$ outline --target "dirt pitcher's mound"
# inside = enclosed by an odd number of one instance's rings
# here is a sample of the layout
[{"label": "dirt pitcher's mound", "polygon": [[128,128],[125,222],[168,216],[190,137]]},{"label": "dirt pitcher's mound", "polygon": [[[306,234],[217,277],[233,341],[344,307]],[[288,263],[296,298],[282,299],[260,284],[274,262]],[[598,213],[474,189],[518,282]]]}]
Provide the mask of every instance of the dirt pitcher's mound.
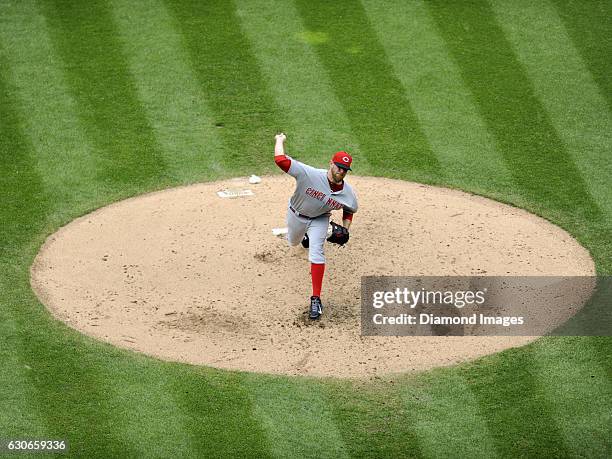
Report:
[{"label": "dirt pitcher's mound", "polygon": [[[351,241],[343,248],[326,243],[327,267],[323,287],[324,314],[320,322],[311,325],[306,316],[311,288],[307,251],[300,246],[290,248],[282,237],[272,236],[272,228],[284,227],[287,203],[295,182],[288,176],[264,177],[262,183],[250,186],[246,179],[203,184],[154,193],[110,205],[67,225],[49,238],[32,266],[32,284],[42,302],[59,318],[82,332],[115,344],[166,359],[231,369],[290,374],[342,376],[361,376],[422,369],[459,362],[529,342],[529,337],[360,337],[360,277],[364,275],[594,275],[594,265],[587,251],[563,230],[527,212],[462,192],[388,179],[350,176],[361,205],[351,230]],[[221,199],[218,190],[238,191],[249,188],[255,195]]]}]

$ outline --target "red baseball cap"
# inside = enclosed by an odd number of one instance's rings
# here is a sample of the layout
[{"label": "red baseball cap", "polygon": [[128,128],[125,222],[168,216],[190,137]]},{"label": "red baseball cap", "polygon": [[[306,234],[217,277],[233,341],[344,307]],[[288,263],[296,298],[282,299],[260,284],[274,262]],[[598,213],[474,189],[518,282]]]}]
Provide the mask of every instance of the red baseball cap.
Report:
[{"label": "red baseball cap", "polygon": [[351,169],[352,157],[347,152],[343,151],[340,151],[335,153],[332,159],[333,162],[339,167],[346,170],[353,170]]}]

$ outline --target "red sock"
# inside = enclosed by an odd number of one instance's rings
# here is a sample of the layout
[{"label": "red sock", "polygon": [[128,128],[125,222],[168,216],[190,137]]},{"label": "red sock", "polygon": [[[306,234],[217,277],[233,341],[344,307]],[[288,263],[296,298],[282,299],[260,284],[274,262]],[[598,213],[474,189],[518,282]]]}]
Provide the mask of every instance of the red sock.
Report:
[{"label": "red sock", "polygon": [[315,296],[320,296],[321,292],[322,284],[325,268],[325,264],[319,264],[311,263],[311,272],[313,292],[312,295]]}]

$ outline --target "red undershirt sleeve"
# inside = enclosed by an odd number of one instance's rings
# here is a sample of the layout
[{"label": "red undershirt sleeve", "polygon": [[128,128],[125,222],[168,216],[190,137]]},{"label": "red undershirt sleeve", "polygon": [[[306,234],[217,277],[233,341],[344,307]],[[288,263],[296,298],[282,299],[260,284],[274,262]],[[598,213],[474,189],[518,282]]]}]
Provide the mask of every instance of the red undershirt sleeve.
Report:
[{"label": "red undershirt sleeve", "polygon": [[353,218],[353,213],[351,213],[345,210],[343,210],[343,214],[342,219],[344,220],[348,220],[352,222]]},{"label": "red undershirt sleeve", "polygon": [[274,157],[276,164],[286,173],[288,172],[291,165],[291,160],[285,155],[279,155]]}]

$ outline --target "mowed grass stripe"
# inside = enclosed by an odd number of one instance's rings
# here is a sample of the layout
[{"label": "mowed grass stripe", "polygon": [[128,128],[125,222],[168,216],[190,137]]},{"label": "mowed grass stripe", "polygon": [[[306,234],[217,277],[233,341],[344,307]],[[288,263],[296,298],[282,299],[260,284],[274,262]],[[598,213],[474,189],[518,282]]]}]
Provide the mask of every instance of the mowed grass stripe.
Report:
[{"label": "mowed grass stripe", "polygon": [[109,0],[122,46],[135,82],[140,102],[145,110],[158,144],[162,146],[161,153],[172,175],[184,182],[191,182],[219,177],[225,171],[223,161],[223,147],[218,130],[214,124],[210,110],[200,88],[190,60],[174,21],[162,0],[149,1],[146,8],[134,8],[133,2],[125,0]]},{"label": "mowed grass stripe", "polygon": [[379,42],[360,3],[353,0],[338,2],[296,0],[296,5],[309,34],[317,39],[312,44],[327,72],[337,97],[345,110],[362,151],[371,165],[392,175],[434,183],[440,179],[439,163],[424,135],[406,96],[403,86],[397,78],[382,46]]},{"label": "mowed grass stripe", "polygon": [[157,361],[143,355],[126,352],[119,355],[114,355],[109,363],[112,369],[112,384],[113,388],[112,405],[116,407],[114,423],[117,431],[122,432],[123,436],[130,441],[138,457],[155,458],[182,457],[198,457],[198,450],[193,445],[192,434],[187,427],[190,419],[190,412],[180,407],[176,400],[176,368],[181,365]]},{"label": "mowed grass stripe", "polygon": [[[11,73],[24,122],[23,131],[33,149],[31,155],[51,205],[57,204],[57,212],[62,207],[74,210],[75,206],[90,205],[100,193],[95,180],[95,158],[76,114],[76,105],[64,80],[61,67],[49,38],[44,18],[33,1],[24,0],[17,2],[3,2],[0,6],[2,25],[0,29],[0,42],[3,46]],[[65,223],[65,217],[55,219],[49,216],[53,226]]]},{"label": "mowed grass stripe", "polygon": [[559,427],[553,402],[547,398],[547,391],[539,384],[537,367],[534,361],[532,346],[516,349],[511,349],[495,355],[483,358],[471,364],[466,365],[463,376],[468,382],[467,386],[478,404],[480,416],[486,420],[491,439],[500,457],[569,457],[570,453],[563,432]]},{"label": "mowed grass stripe", "polygon": [[51,204],[37,169],[35,160],[32,156],[34,150],[24,129],[25,124],[21,115],[9,63],[4,51],[5,43],[0,43],[0,190],[0,235],[0,259],[11,268],[24,267],[29,255],[23,250],[28,248],[33,235],[45,225],[49,208]]},{"label": "mowed grass stripe", "polygon": [[346,150],[354,156],[354,171],[361,175],[367,174],[369,170],[366,158],[360,151],[355,135],[351,132],[350,123],[332,88],[326,73],[309,44],[317,39],[307,33],[293,4],[280,0],[237,0],[237,10],[243,29],[251,44],[259,65],[283,117],[283,130],[289,135],[286,147],[288,154],[316,167],[327,167],[327,163],[335,151]]},{"label": "mowed grass stripe", "polygon": [[[594,199],[602,210],[607,211],[607,223],[612,226],[612,189],[610,182],[612,175],[612,120],[606,104],[588,69],[584,65],[554,8],[545,2],[537,5],[525,0],[510,2],[491,0],[490,2],[500,24],[533,85],[534,90],[547,112],[557,132],[583,176],[588,178],[587,185]],[[609,58],[612,63],[612,53]]]},{"label": "mowed grass stripe", "polygon": [[275,457],[296,457],[341,458],[348,457],[348,450],[336,425],[331,408],[332,402],[327,398],[320,382],[306,379],[292,379],[253,374],[245,376],[245,387],[249,392],[253,405],[253,414],[265,430],[271,445],[271,451]]},{"label": "mowed grass stripe", "polygon": [[[566,439],[567,447],[575,457],[607,457],[612,449],[612,419],[610,411],[612,404],[612,394],[610,366],[610,355],[612,355],[612,344],[610,338],[586,337],[565,337],[561,338],[548,338],[534,347],[532,357],[537,374],[536,381],[541,391],[545,394],[560,430]],[[606,364],[599,358],[602,351],[607,354]]]},{"label": "mowed grass stripe", "polygon": [[[24,435],[29,438],[45,438],[48,434],[45,420],[39,411],[36,400],[37,398],[30,383],[28,373],[33,370],[21,360],[19,351],[20,347],[18,332],[19,326],[13,318],[6,304],[0,304],[0,362],[2,362],[2,370],[0,374],[0,424],[4,438],[20,438]],[[7,267],[0,262],[0,268],[3,274],[0,278],[0,293],[3,302],[7,302],[7,295],[11,291],[7,283]]]},{"label": "mowed grass stripe", "polygon": [[402,397],[409,415],[409,420],[419,441],[423,457],[451,457],[492,458],[497,456],[496,447],[486,421],[480,410],[480,405],[470,390],[469,383],[459,370],[442,370],[419,376],[415,381],[402,387]]},{"label": "mowed grass stripe", "polygon": [[322,388],[332,410],[336,425],[340,431],[350,457],[424,457],[424,452],[413,422],[413,414],[404,402],[400,388],[401,381],[392,382],[387,377],[380,380],[327,380]]},{"label": "mowed grass stripe", "polygon": [[495,136],[498,146],[513,177],[515,192],[523,195],[526,202],[518,203],[558,221],[562,219],[574,229],[582,222],[597,219],[601,216],[600,210],[591,196],[584,179],[554,128],[523,67],[518,61],[490,7],[484,0],[456,3],[433,0],[427,4],[451,53],[461,70],[462,76],[473,94],[480,111],[489,129]]},{"label": "mowed grass stripe", "polygon": [[25,248],[30,245],[31,234],[37,232],[45,223],[48,206],[48,199],[32,158],[32,148],[23,130],[24,124],[20,116],[14,88],[8,81],[13,79],[9,74],[10,68],[5,53],[6,42],[0,41],[0,235],[0,345],[0,360],[2,364],[0,375],[0,424],[4,438],[29,433],[33,435],[47,433],[47,421],[39,409],[40,400],[36,400],[35,389],[31,383],[27,361],[23,358],[19,333],[21,325],[13,312],[20,307],[20,299],[15,293],[15,276],[25,265]]},{"label": "mowed grass stripe", "polygon": [[121,418],[126,407],[118,405],[115,390],[117,375],[112,369],[112,351],[95,343],[85,342],[83,338],[51,321],[40,313],[39,306],[34,299],[24,297],[18,307],[14,307],[13,314],[18,317],[20,349],[15,350],[21,355],[22,361],[33,369],[28,373],[32,390],[36,395],[33,401],[47,424],[47,438],[59,438],[67,440],[74,451],[87,451],[88,456],[116,457],[137,454],[131,439],[116,421]]},{"label": "mowed grass stripe", "polygon": [[234,372],[223,372],[211,369],[180,366],[176,365],[173,382],[170,389],[180,410],[184,423],[182,427],[189,435],[192,450],[196,451],[196,457],[273,457],[271,445],[261,423],[254,414],[254,409],[244,380],[245,374]]},{"label": "mowed grass stripe", "polygon": [[600,90],[600,94],[607,100],[608,110],[612,111],[612,74],[610,67],[612,52],[612,3],[608,0],[550,0],[554,5],[569,34]]},{"label": "mowed grass stripe", "polygon": [[434,153],[442,165],[442,172],[448,183],[475,191],[492,193],[500,189],[507,189],[512,180],[505,166],[501,153],[497,150],[495,141],[481,117],[470,92],[464,83],[459,70],[449,53],[422,1],[399,1],[382,3],[374,0],[361,0],[371,23],[384,48],[395,74],[405,89],[406,96]]},{"label": "mowed grass stripe", "polygon": [[43,9],[55,47],[61,55],[64,67],[65,77],[78,104],[79,118],[99,156],[102,168],[99,173],[101,179],[117,186],[129,193],[138,189],[138,185],[147,184],[158,186],[169,181],[164,163],[150,125],[138,98],[134,81],[121,48],[114,23],[105,1],[97,0],[85,3],[59,0],[44,0]]},{"label": "mowed grass stripe", "polygon": [[210,116],[218,127],[225,149],[224,166],[235,171],[271,171],[277,168],[271,158],[274,134],[281,129],[283,123],[262,75],[249,43],[243,31],[233,2],[224,0],[202,2],[197,0],[179,1],[167,0],[166,3],[183,37],[183,43],[187,49],[202,92],[212,112]]},{"label": "mowed grass stripe", "polygon": [[[3,196],[0,212],[3,233],[2,244],[3,292],[4,311],[16,325],[11,341],[11,349],[22,365],[27,365],[31,370],[26,373],[28,387],[12,393],[15,398],[33,396],[34,400],[22,400],[21,403],[34,405],[38,411],[32,418],[45,420],[46,437],[69,439],[74,446],[97,444],[99,453],[107,455],[118,452],[117,448],[121,446],[112,427],[112,411],[107,404],[108,396],[101,387],[105,387],[98,373],[99,369],[95,361],[98,356],[95,348],[93,357],[81,343],[77,343],[64,334],[65,330],[42,314],[28,283],[27,267],[33,254],[31,239],[44,226],[51,205],[36,167],[36,161],[31,157],[33,149],[23,129],[25,125],[14,87],[10,84],[9,65],[3,57],[0,68],[0,160]],[[40,430],[39,426],[33,423],[31,430]]]}]

